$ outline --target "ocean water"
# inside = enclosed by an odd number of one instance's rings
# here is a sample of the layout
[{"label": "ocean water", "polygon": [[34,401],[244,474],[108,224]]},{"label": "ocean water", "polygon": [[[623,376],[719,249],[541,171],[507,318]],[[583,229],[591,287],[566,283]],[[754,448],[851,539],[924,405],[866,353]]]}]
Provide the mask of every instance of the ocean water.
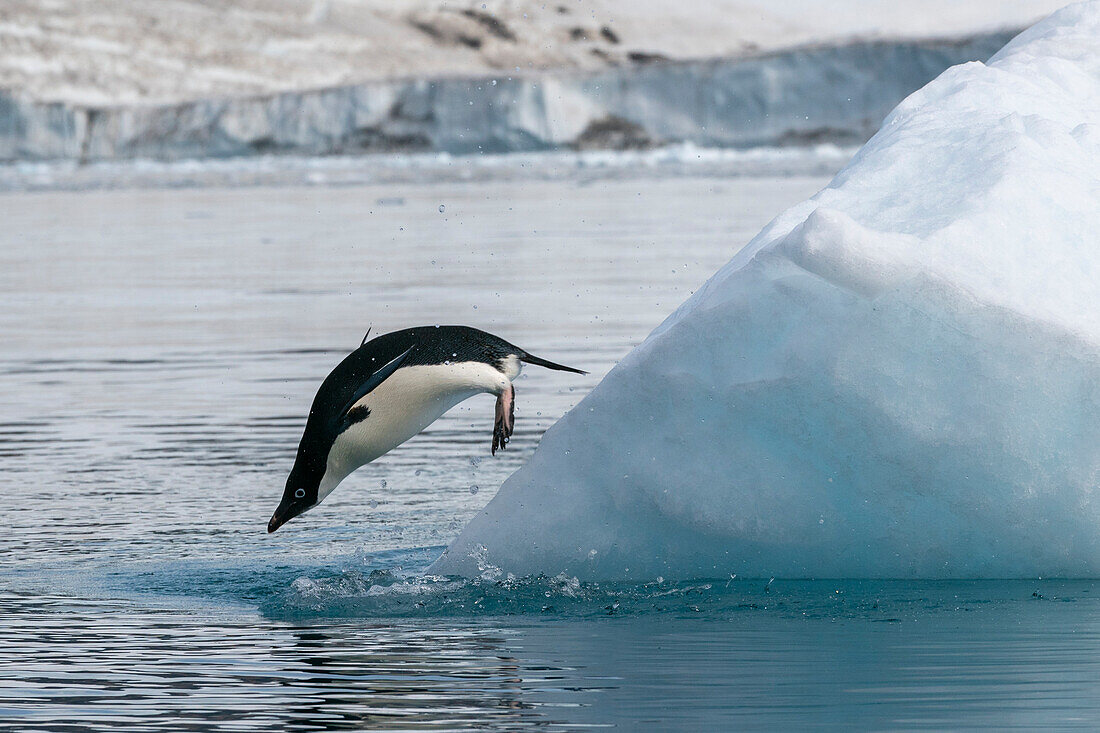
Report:
[{"label": "ocean water", "polygon": [[[1100,591],[1093,582],[1050,579],[940,583],[750,578],[651,579],[641,584],[581,583],[550,568],[538,577],[512,578],[486,562],[475,580],[423,576],[426,567],[532,451],[543,431],[583,396],[609,368],[776,213],[825,185],[821,175],[625,175],[428,183],[414,179],[371,184],[10,193],[0,196],[0,488],[0,729],[23,730],[525,730],[714,730],[744,728],[1095,728],[1100,722]],[[281,494],[314,389],[370,325],[377,332],[426,323],[468,323],[500,334],[534,353],[591,371],[587,378],[529,368],[517,382],[517,431],[508,450],[491,457],[492,397],[475,397],[394,452],[350,477],[323,505],[269,536],[264,527]]]}]

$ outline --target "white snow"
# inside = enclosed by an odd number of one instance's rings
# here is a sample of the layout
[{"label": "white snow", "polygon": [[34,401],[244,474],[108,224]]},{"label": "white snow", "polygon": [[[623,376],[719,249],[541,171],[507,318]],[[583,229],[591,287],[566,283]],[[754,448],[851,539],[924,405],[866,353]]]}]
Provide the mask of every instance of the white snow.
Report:
[{"label": "white snow", "polygon": [[987,63],[955,66],[901,103],[845,169],[818,195],[779,216],[615,368],[588,397],[546,433],[536,453],[462,533],[431,572],[476,574],[475,555],[515,574],[564,572],[584,578],[725,577],[1004,577],[1100,575],[1100,1],[1067,7],[1019,36]]}]

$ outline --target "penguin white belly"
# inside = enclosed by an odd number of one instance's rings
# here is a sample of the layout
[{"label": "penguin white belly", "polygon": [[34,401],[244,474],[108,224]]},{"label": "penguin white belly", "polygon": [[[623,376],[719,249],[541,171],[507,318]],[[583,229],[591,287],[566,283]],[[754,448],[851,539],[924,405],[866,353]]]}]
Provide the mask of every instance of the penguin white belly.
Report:
[{"label": "penguin white belly", "polygon": [[325,474],[320,484],[318,493],[322,498],[334,489],[343,479],[357,468],[378,458],[420,432],[454,406],[468,398],[483,392],[499,393],[509,387],[509,376],[482,362],[461,362],[452,364],[420,365],[400,368],[373,390],[356,403],[355,407],[369,410],[367,417],[355,423],[337,437],[329,452]]}]

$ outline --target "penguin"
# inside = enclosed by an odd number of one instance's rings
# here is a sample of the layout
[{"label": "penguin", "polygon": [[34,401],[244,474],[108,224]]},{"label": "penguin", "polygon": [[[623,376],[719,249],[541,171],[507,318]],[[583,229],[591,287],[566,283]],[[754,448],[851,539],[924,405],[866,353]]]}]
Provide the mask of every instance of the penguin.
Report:
[{"label": "penguin", "polygon": [[423,326],[392,332],[367,341],[369,329],[359,348],[346,357],[323,381],[315,397],[281,501],[268,523],[268,533],[274,532],[286,522],[321,503],[351,472],[383,455],[423,430],[456,404],[485,391],[497,396],[491,451],[504,450],[514,430],[515,380],[524,363],[583,375],[587,372],[539,358],[492,334],[467,326]]}]

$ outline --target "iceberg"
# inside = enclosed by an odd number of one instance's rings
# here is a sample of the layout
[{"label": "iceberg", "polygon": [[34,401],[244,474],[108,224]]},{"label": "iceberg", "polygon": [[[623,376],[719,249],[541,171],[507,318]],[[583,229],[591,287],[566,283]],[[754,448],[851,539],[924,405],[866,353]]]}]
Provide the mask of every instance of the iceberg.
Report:
[{"label": "iceberg", "polygon": [[784,577],[1008,578],[1100,576],[1100,1],[1067,7],[1022,33],[989,60],[952,67],[894,108],[876,134],[823,191],[779,216],[614,368],[594,390],[545,434],[538,449],[430,569],[438,575],[478,575],[488,567],[518,575],[567,573],[585,579]]}]

